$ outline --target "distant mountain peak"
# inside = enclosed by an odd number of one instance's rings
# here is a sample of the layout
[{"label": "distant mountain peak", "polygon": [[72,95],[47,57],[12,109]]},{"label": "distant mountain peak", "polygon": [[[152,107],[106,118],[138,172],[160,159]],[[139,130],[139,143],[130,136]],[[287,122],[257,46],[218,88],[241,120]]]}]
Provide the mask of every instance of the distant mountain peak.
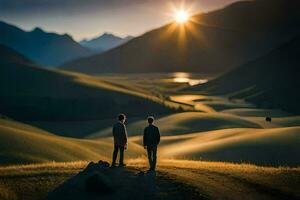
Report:
[{"label": "distant mountain peak", "polygon": [[106,51],[121,45],[133,38],[132,36],[123,37],[117,36],[115,34],[107,32],[104,32],[104,33],[97,37],[90,39],[85,39],[81,41],[80,42],[81,45],[92,50],[99,52],[99,51],[101,52]]},{"label": "distant mountain peak", "polygon": [[104,33],[99,37],[106,37],[104,36],[115,37],[120,37],[115,35],[114,34],[109,32],[106,32]]},{"label": "distant mountain peak", "polygon": [[124,38],[125,39],[130,40],[134,38],[133,36],[129,35]]},{"label": "distant mountain peak", "polygon": [[45,31],[39,27],[37,27],[33,29],[32,32],[45,33]]}]

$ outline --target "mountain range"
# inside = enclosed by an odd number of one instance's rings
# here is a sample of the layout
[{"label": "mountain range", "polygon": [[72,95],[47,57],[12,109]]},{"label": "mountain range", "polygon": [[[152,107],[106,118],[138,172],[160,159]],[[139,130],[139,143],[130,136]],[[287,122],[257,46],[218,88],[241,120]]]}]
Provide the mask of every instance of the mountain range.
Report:
[{"label": "mountain range", "polygon": [[261,56],[291,39],[300,32],[300,2],[297,0],[256,0],[254,1],[242,1],[234,3],[222,9],[193,16],[187,24],[183,25],[172,23],[157,29],[153,30],[131,40],[125,44],[101,54],[75,60],[64,65],[61,67],[64,69],[92,74],[96,74],[106,72],[170,72],[179,71],[209,73],[213,73],[217,74],[227,72],[238,66],[248,62]]},{"label": "mountain range", "polygon": [[192,87],[192,91],[198,91],[213,95],[226,95],[232,98],[241,98],[254,103],[260,107],[271,108],[279,108],[286,111],[299,114],[300,110],[299,102],[300,100],[300,94],[296,91],[300,86],[299,72],[300,62],[300,33],[298,36],[267,54],[257,59],[239,67],[224,75],[203,85]]},{"label": "mountain range", "polygon": [[91,55],[91,51],[88,49],[83,47],[71,38],[73,37],[66,34],[65,35],[61,35],[54,33],[48,33],[39,28],[27,32],[15,26],[0,21],[0,44],[4,45],[11,48],[25,56],[36,63],[50,67],[57,66],[61,65],[66,62],[74,59]]},{"label": "mountain range", "polygon": [[104,33],[104,34],[98,37],[88,40],[85,39],[79,42],[81,45],[94,51],[99,53],[102,52],[112,49],[121,45],[127,42],[133,38],[132,36],[129,36],[122,38],[109,33]]}]

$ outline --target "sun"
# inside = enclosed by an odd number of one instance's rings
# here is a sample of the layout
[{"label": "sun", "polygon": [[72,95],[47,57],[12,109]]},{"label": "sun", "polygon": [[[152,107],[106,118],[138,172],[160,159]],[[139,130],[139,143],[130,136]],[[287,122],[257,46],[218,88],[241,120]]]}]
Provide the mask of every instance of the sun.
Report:
[{"label": "sun", "polygon": [[187,11],[183,10],[179,10],[175,12],[175,16],[173,17],[175,17],[175,21],[180,24],[183,24],[187,22],[188,20],[189,22],[189,15]]}]

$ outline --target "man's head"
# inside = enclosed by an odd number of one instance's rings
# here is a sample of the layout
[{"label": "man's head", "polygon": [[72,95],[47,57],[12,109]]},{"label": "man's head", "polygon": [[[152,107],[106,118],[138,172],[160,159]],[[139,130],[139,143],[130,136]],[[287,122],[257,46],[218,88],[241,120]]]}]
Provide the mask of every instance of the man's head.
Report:
[{"label": "man's head", "polygon": [[119,114],[118,116],[118,120],[123,123],[125,122],[126,118],[125,114]]},{"label": "man's head", "polygon": [[153,124],[154,120],[154,117],[153,116],[149,116],[147,119],[147,120],[149,124]]}]

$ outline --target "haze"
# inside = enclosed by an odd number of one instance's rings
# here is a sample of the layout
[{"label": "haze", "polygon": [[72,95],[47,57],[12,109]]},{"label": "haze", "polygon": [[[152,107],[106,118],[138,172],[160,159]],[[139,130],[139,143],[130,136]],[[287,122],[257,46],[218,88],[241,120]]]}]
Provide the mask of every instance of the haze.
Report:
[{"label": "haze", "polygon": [[104,32],[110,32],[122,36],[130,35],[137,36],[153,28],[155,28],[173,20],[171,14],[172,10],[172,6],[179,7],[183,3],[191,9],[192,14],[206,11],[221,7],[236,0],[200,0],[202,1],[190,0],[183,1],[175,0],[113,0],[109,1],[101,0],[45,0],[41,1],[35,0],[0,0],[0,20],[15,24],[27,30],[30,30],[37,26],[49,31],[61,33],[67,33],[71,35],[77,40],[94,37]]}]

